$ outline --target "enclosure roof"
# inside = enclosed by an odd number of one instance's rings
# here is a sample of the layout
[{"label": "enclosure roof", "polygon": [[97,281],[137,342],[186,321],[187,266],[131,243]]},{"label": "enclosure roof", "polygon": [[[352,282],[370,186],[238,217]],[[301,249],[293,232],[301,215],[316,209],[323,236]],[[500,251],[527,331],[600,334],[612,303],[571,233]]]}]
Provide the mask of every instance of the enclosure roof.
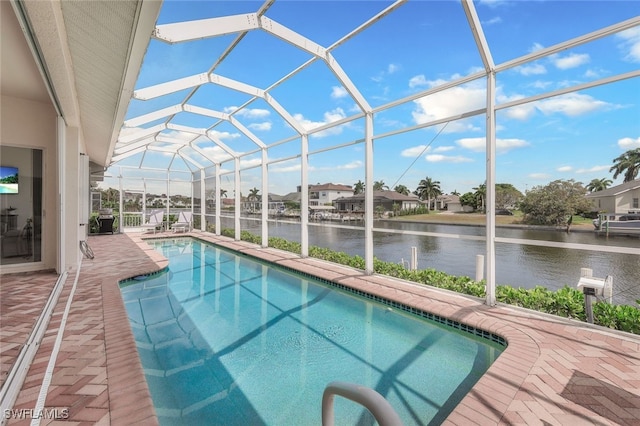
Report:
[{"label": "enclosure roof", "polygon": [[[447,132],[464,125],[464,119],[486,112],[486,96],[479,90],[461,94],[473,93],[473,99],[459,109],[450,108],[451,101],[438,96],[441,92],[456,98],[458,88],[486,83],[487,75],[517,71],[521,76],[542,73],[541,61],[569,51],[558,66],[571,67],[569,61],[578,61],[585,56],[572,50],[625,31],[638,31],[638,8],[634,5],[625,12],[605,15],[584,25],[579,23],[582,12],[594,15],[592,2],[574,2],[575,28],[566,28],[561,37],[542,32],[543,27],[566,25],[564,18],[549,15],[553,2],[540,7],[536,2],[496,2],[463,0],[458,2],[388,1],[364,2],[267,1],[263,2],[165,2],[156,23],[124,122],[109,164],[144,166],[158,164],[160,168],[194,171],[242,158],[241,168],[255,167],[263,162],[262,150],[308,138],[330,140],[334,144],[357,143],[365,139],[363,116],[375,116],[375,123],[392,123],[407,130],[432,126],[450,125]],[[493,29],[500,21],[497,5],[527,4],[533,14],[517,22],[504,22],[500,34]],[[529,113],[519,103],[523,95],[497,93],[498,108],[510,108],[513,115]],[[401,67],[408,84],[403,91],[385,92],[385,81],[396,77]],[[631,66],[610,81],[638,77],[637,66]],[[413,49],[415,54],[399,65],[395,62],[399,49]],[[384,137],[400,130],[378,124],[374,137]],[[531,35],[517,29],[528,21],[536,22],[540,30]],[[566,82],[574,88],[551,91],[553,97],[575,91],[578,83]],[[545,97],[543,89],[528,95],[530,103]],[[386,113],[391,110],[404,112],[404,119],[394,119]],[[605,82],[592,75],[584,87]],[[505,45],[503,32],[511,32],[513,39]],[[373,69],[386,60],[386,69]],[[329,98],[334,101],[333,108],[326,106]]]},{"label": "enclosure roof", "polygon": [[[496,109],[511,120],[527,120],[534,112],[547,116],[559,114],[572,118],[594,110],[616,110],[619,117],[636,115],[639,50],[640,3],[633,1],[536,2],[491,0],[338,2],[269,0],[264,2],[123,0],[119,1],[10,1],[56,107],[68,126],[78,128],[86,143],[86,151],[97,166],[130,166],[189,172],[238,161],[242,169],[260,166],[265,161],[284,166],[291,153],[279,149],[309,139],[313,152],[321,152],[331,146],[363,143],[366,137],[378,140],[426,128],[446,133],[468,131],[454,142],[469,152],[480,152],[487,108],[487,81],[497,75],[497,92],[492,94]],[[6,24],[8,5],[3,1],[2,94],[39,100],[45,97],[35,73],[14,45],[22,43],[9,31],[20,26]],[[599,85],[635,79],[618,101],[583,93]],[[519,135],[496,140],[498,153],[532,145]],[[469,162],[470,156],[447,154],[443,152],[429,152],[428,162]],[[626,119],[625,139],[619,146],[636,146],[637,128]],[[414,147],[397,146],[406,157],[427,143],[412,135]],[[362,168],[362,160],[345,160],[342,169]],[[373,129],[367,129],[365,117],[373,118]],[[607,122],[620,130],[622,124]]]}]

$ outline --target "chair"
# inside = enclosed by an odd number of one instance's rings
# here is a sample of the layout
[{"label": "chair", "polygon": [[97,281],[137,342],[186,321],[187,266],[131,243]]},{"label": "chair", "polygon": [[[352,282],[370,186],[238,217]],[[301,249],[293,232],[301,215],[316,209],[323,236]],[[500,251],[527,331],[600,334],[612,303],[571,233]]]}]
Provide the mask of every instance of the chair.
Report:
[{"label": "chair", "polygon": [[149,219],[146,223],[142,224],[141,227],[146,230],[153,230],[154,234],[158,228],[162,228],[163,224],[164,215],[164,211],[160,210],[156,210],[151,212]]},{"label": "chair", "polygon": [[177,232],[182,232],[191,231],[192,213],[189,211],[181,211],[179,215],[177,222],[173,223],[171,227],[174,233]]}]

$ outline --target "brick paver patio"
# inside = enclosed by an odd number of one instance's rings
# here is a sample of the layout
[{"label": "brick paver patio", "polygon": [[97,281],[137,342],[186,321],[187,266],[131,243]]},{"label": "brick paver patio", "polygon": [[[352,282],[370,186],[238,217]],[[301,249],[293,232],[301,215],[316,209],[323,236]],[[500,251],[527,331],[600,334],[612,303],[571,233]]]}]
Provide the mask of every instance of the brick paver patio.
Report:
[{"label": "brick paver patio", "polygon": [[[505,306],[491,308],[472,298],[380,276],[367,276],[352,269],[310,258],[302,259],[293,254],[193,231],[191,235],[294,269],[318,276],[495,333],[507,339],[509,346],[448,418],[446,424],[607,425],[640,425],[640,337]],[[158,424],[118,287],[119,280],[149,273],[166,267],[167,261],[141,238],[171,236],[175,234],[135,234],[91,236],[88,241],[95,254],[95,260],[84,259],[75,287],[75,270],[70,273],[37,354],[15,403],[15,408],[29,410],[35,407],[67,303],[72,298],[62,340],[46,397],[44,408],[68,409],[68,419],[43,419],[42,424]],[[57,278],[52,272],[3,275],[0,282],[0,357],[3,382]],[[30,424],[30,419],[11,418],[9,424]]]}]

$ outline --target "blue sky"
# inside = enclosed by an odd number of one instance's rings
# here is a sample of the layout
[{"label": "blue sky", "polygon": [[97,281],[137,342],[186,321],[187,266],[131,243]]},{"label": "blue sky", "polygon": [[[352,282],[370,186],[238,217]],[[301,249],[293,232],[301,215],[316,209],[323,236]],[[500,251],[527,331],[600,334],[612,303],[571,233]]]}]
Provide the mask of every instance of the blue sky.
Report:
[{"label": "blue sky", "polygon": [[[575,179],[586,184],[593,178],[611,178],[612,160],[627,150],[640,147],[640,77],[636,77],[497,111],[496,181],[511,183],[522,191],[558,179]],[[375,108],[482,70],[482,61],[459,1],[410,1],[332,51],[334,58],[369,104]],[[485,181],[485,116],[476,116],[374,140],[374,180],[381,180],[391,187],[400,183],[412,190],[427,176],[439,181],[444,192],[471,190]],[[495,64],[499,64],[640,15],[640,1],[503,1],[474,1]],[[499,104],[640,69],[640,26],[498,73],[496,100]],[[358,114],[360,109],[326,64],[318,60],[271,91],[270,95],[307,129]],[[326,48],[392,3],[384,1],[276,1],[265,16]],[[261,30],[250,31],[213,73],[265,90],[311,58],[309,54]],[[364,119],[359,119],[310,137],[309,183],[341,183],[351,185],[364,178],[364,144],[354,142],[364,137]],[[374,114],[374,134],[378,136],[484,107],[486,96],[485,77],[451,89],[408,102]],[[235,38],[235,34],[171,45],[152,39],[135,89],[141,89],[174,79],[207,72]],[[166,1],[157,24],[257,12],[262,3],[243,1]],[[234,117],[268,146],[296,134],[267,102],[257,99]],[[188,100],[188,104],[229,113],[252,98],[248,95],[213,84],[205,84]],[[300,179],[299,160],[285,160],[269,166],[269,191],[280,195],[295,191]],[[127,120],[184,101],[190,91],[184,90],[160,98],[131,101]],[[257,146],[228,122],[212,128],[215,136],[237,152],[251,152]],[[217,120],[182,111],[171,120],[173,124],[209,129]],[[269,149],[269,160],[286,159],[300,152],[298,139]],[[242,193],[260,185],[260,169],[242,171]],[[145,155],[144,166],[165,168],[171,156],[156,152]],[[227,155],[204,139],[197,146],[218,160]],[[233,189],[233,173],[223,177],[222,188]],[[242,167],[258,163],[260,154],[243,159]],[[140,164],[140,155],[124,159],[120,164]],[[187,170],[181,159],[170,164],[174,170]],[[182,138],[175,130],[166,130],[166,136]],[[233,170],[233,162],[225,162],[222,170]],[[103,186],[118,186],[113,180],[107,179]],[[149,127],[164,121],[160,120],[140,126]],[[327,152],[324,148],[347,145]],[[138,130],[125,128],[123,135]]]}]

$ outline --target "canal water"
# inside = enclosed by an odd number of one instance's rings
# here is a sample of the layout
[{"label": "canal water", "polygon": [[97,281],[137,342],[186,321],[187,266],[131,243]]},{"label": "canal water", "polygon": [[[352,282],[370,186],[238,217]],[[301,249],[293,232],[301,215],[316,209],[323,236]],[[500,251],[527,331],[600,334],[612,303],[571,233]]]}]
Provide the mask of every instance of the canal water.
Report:
[{"label": "canal water", "polygon": [[[640,298],[640,256],[636,255],[505,243],[496,243],[496,283],[517,287],[532,288],[538,285],[554,290],[565,286],[576,287],[582,268],[591,268],[595,277],[613,276],[613,303],[639,306],[634,302]],[[417,247],[419,269],[433,268],[453,275],[475,276],[476,255],[485,253],[485,242],[450,238],[400,234],[374,231],[374,256],[380,260],[407,264],[411,256],[411,247]],[[640,237],[597,235],[593,232],[567,232],[498,227],[495,232],[497,237],[620,247],[640,247]],[[364,257],[364,230],[336,228],[315,222],[309,228],[309,244]],[[374,227],[395,230],[482,236],[486,233],[484,227],[385,221],[376,221]],[[292,241],[300,242],[300,224],[280,222],[269,222],[269,237],[279,237]],[[242,229],[260,235],[260,221],[242,220]],[[233,221],[223,219],[222,227],[232,227]]]}]

